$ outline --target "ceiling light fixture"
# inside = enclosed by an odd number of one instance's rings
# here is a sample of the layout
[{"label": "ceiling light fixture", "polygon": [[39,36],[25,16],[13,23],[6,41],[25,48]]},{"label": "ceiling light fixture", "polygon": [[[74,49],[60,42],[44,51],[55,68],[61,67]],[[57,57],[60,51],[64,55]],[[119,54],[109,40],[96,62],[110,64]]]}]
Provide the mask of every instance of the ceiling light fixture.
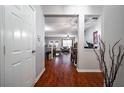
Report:
[{"label": "ceiling light fixture", "polygon": [[50,26],[45,26],[45,31],[52,31],[54,29],[50,27],[48,27]]}]

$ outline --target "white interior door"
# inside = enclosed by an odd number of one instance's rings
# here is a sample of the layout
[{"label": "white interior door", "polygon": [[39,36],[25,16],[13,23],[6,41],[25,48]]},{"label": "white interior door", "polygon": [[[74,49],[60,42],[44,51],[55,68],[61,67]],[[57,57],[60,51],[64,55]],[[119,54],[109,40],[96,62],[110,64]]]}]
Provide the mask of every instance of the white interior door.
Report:
[{"label": "white interior door", "polygon": [[0,87],[3,87],[4,85],[4,38],[3,40],[4,36],[3,32],[4,34],[4,16],[3,18],[4,14],[3,16],[4,12],[3,14],[4,10],[3,6],[0,6]]},{"label": "white interior door", "polygon": [[34,58],[32,53],[33,47],[33,42],[34,36],[33,38],[34,30],[34,20],[35,14],[31,6],[5,6],[5,45],[6,49],[5,60],[5,86],[30,86],[34,83],[35,77],[35,63],[33,59]]}]

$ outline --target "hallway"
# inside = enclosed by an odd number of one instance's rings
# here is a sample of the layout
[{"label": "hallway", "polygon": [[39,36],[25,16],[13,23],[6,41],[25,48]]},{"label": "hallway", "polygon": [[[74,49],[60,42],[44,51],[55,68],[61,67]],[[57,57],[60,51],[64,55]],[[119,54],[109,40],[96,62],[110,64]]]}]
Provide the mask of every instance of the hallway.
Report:
[{"label": "hallway", "polygon": [[101,73],[97,72],[98,73],[93,72],[92,74],[92,72],[78,73],[75,66],[70,62],[70,54],[63,54],[62,52],[61,56],[57,57],[53,60],[49,61],[46,61],[46,69],[45,71],[38,81],[35,85],[35,87],[89,87],[87,86],[92,87],[99,87],[103,85],[102,79],[103,81]]},{"label": "hallway", "polygon": [[[108,78],[115,82],[112,85],[115,87],[124,87],[124,66],[118,62],[124,62],[123,58],[124,50],[123,51],[124,41],[124,17],[123,19],[124,13],[124,6],[120,6],[112,5],[108,6],[104,5],[80,5],[82,6],[70,5],[0,5],[0,66],[0,87],[45,87],[91,87],[99,87],[103,86],[103,79],[102,74]],[[100,43],[101,39],[105,43],[103,49],[104,47],[105,52],[101,52]],[[72,62],[72,60],[78,66],[76,67]],[[119,40],[121,41],[117,44],[114,43]],[[101,66],[100,62],[104,62],[103,66]],[[46,57],[50,57],[48,58],[52,60],[46,60]],[[97,54],[93,50],[95,47]],[[71,61],[70,60],[70,56],[69,51],[71,54]],[[99,62],[98,59],[97,52],[100,60]],[[116,79],[112,79],[112,78],[116,77]],[[68,52],[66,54],[63,52]],[[61,54],[59,57],[59,52]],[[100,56],[103,54],[105,56]],[[114,73],[116,75],[111,75]],[[114,59],[114,63],[112,59]],[[101,69],[103,70],[101,73]]]}]

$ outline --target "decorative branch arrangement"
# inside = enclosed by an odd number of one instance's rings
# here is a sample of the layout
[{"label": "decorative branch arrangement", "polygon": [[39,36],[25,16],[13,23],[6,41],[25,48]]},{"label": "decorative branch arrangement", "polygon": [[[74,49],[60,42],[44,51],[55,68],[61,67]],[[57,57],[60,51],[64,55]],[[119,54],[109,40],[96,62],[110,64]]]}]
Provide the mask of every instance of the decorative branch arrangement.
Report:
[{"label": "decorative branch arrangement", "polygon": [[[119,45],[118,49],[118,53],[115,53],[115,49],[116,45],[120,42],[120,40],[115,43],[111,48],[109,44],[109,49],[108,53],[109,51],[109,56],[111,61],[107,63],[105,60],[105,56],[106,48],[105,44],[100,38],[99,47],[99,52],[97,53],[94,47],[94,51],[96,55],[99,62],[100,69],[102,70],[105,83],[105,86],[108,87],[112,87],[117,75],[117,73],[119,69],[119,68],[122,63],[124,56],[124,47],[123,49],[121,45]],[[110,66],[107,65],[109,64]]]}]

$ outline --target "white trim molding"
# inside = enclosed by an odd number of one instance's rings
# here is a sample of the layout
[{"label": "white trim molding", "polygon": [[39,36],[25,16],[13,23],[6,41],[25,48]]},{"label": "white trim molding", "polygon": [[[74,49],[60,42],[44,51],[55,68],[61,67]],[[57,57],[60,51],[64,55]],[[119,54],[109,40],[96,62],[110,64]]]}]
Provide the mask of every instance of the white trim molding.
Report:
[{"label": "white trim molding", "polygon": [[5,70],[4,66],[5,68],[5,58],[4,60],[5,56],[5,44],[4,40],[5,36],[4,37],[5,33],[5,29],[4,26],[5,28],[4,17],[5,17],[4,12],[5,11],[4,6],[0,6],[0,87],[4,87],[6,85],[4,84],[5,82],[4,83],[5,75],[4,77]]},{"label": "white trim molding", "polygon": [[77,71],[80,72],[101,72],[101,70],[99,69],[78,69],[77,67]]},{"label": "white trim molding", "polygon": [[33,87],[40,78],[44,72],[45,71],[45,67],[36,78],[34,84],[33,83]]},{"label": "white trim molding", "polygon": [[45,67],[37,77],[36,76],[35,83],[40,79],[40,78],[45,70]]}]

